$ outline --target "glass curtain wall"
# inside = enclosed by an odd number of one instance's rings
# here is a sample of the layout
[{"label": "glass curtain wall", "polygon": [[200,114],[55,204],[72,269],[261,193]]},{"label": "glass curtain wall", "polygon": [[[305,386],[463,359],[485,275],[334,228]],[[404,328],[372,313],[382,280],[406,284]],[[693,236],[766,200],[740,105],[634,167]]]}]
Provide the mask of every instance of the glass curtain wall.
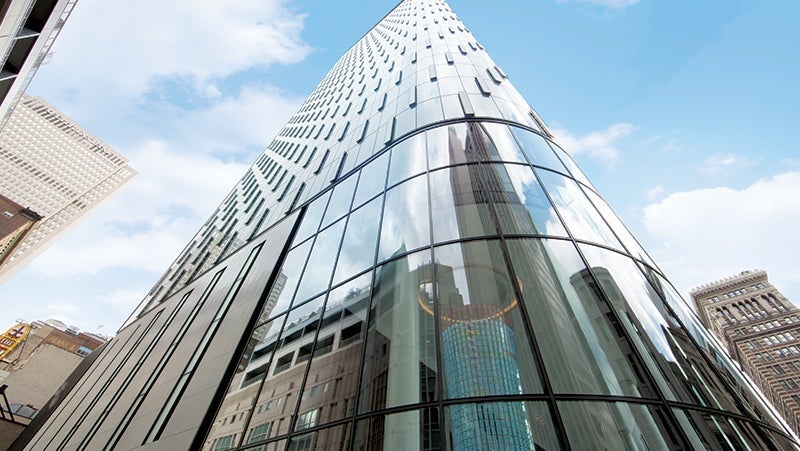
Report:
[{"label": "glass curtain wall", "polygon": [[537,449],[786,449],[795,446],[760,401],[740,388],[741,378],[696,322],[694,316],[631,235],[555,144],[537,131],[500,122],[456,121],[415,134],[393,146],[311,202],[251,340],[249,355],[230,388],[206,442],[207,449],[307,449],[420,450]]}]

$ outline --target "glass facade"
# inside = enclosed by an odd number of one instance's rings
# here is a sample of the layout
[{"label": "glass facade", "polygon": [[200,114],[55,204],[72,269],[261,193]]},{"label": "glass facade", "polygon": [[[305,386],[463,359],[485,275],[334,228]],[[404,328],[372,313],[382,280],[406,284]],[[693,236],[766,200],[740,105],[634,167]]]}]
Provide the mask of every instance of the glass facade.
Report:
[{"label": "glass facade", "polygon": [[[359,450],[790,449],[798,447],[788,431],[699,324],[696,317],[527,104],[452,11],[440,0],[405,0],[343,56],[151,292],[97,365],[111,366],[127,376],[125,388],[101,371],[90,372],[53,413],[27,449],[72,449],[75,443],[98,449],[176,449],[181,448],[269,450],[353,449]],[[132,345],[147,341],[150,327],[162,334],[144,358]],[[83,412],[79,424],[58,425],[68,412]],[[102,391],[89,406],[79,394],[92,388]],[[162,327],[159,317],[184,326]]]}]

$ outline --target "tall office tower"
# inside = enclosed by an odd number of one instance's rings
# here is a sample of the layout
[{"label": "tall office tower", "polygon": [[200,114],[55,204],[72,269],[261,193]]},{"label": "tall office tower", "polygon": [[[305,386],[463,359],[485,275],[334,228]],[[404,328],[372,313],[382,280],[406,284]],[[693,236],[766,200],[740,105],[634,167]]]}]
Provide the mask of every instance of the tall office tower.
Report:
[{"label": "tall office tower", "polygon": [[136,174],[126,159],[43,100],[25,95],[14,111],[0,137],[0,194],[40,215],[40,219],[24,238],[16,242],[14,248],[0,263],[0,283],[37,255],[74,224],[115,193]]},{"label": "tall office tower", "polygon": [[78,0],[5,0],[0,2],[0,130],[6,123],[37,70],[47,57],[53,43]]},{"label": "tall office tower", "polygon": [[690,292],[702,321],[726,346],[729,354],[755,382],[796,433],[800,433],[800,341],[800,310],[783,296],[769,281],[765,271],[753,270],[696,288]]},{"label": "tall office tower", "polygon": [[796,449],[793,436],[705,330],[678,294],[617,218],[467,28],[442,0],[405,0],[343,55],[189,244],[122,329],[64,395],[53,400],[18,446],[24,449],[359,449],[382,450],[435,449]]}]

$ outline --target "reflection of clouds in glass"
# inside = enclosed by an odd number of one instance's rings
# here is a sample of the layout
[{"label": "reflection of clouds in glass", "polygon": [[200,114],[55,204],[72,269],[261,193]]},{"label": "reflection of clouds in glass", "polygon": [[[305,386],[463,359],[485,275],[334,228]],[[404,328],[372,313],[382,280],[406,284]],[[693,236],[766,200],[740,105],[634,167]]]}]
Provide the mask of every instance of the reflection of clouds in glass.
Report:
[{"label": "reflection of clouds in glass", "polygon": [[[670,342],[665,332],[670,325],[660,313],[658,306],[653,304],[661,302],[656,293],[635,266],[634,262],[627,257],[587,245],[580,245],[589,263],[593,267],[605,268],[611,277],[611,281],[619,291],[625,306],[617,306],[622,308],[626,306],[631,309],[645,331],[653,346],[655,346],[661,355],[669,361],[676,361]],[[615,289],[604,284],[601,276],[600,284],[606,290],[609,297],[614,295],[607,292]],[[628,315],[619,315],[623,322]]]},{"label": "reflection of clouds in glass", "polygon": [[392,189],[387,193],[384,211],[383,224],[381,228],[381,238],[379,258],[384,259],[401,249],[413,249],[429,242],[427,189],[426,176],[420,176]]},{"label": "reflection of clouds in glass", "polygon": [[327,288],[343,231],[344,224],[344,220],[340,220],[329,228],[319,233],[312,249],[305,272],[303,273],[302,280],[295,297],[296,301],[301,301],[305,299],[309,296],[320,292]]},{"label": "reflection of clouds in glass", "polygon": [[378,230],[377,218],[379,218],[382,198],[377,198],[350,215],[344,237],[334,279],[335,284],[373,264],[375,248]]},{"label": "reflection of clouds in glass", "polygon": [[572,276],[587,270],[584,263],[571,242],[555,240],[542,240],[544,255],[548,258],[555,273],[567,302],[564,307],[569,309],[569,313],[574,319],[571,324],[575,329],[575,333],[579,335],[582,343],[587,347],[593,359],[592,364],[598,369],[603,380],[596,381],[604,385],[600,388],[601,392],[618,395],[632,394],[626,392],[622,389],[623,385],[616,373],[616,368],[607,355],[611,352],[602,346],[609,341],[598,333],[597,327],[607,327],[603,324],[594,322],[586,309],[585,303],[591,304],[596,303],[595,299],[582,300],[571,283]]},{"label": "reflection of clouds in glass", "polygon": [[617,248],[621,248],[619,243],[605,224],[597,212],[574,181],[548,171],[540,171],[541,178],[555,205],[569,230],[575,238],[591,241]]}]

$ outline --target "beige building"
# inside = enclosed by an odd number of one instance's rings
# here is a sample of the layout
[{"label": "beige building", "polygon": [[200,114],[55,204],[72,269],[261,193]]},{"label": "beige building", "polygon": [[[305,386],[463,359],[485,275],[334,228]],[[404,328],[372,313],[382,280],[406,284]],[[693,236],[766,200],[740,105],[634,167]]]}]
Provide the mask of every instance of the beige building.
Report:
[{"label": "beige building", "polygon": [[28,207],[44,217],[0,264],[0,282],[4,281],[82,218],[123,187],[137,172],[128,165],[128,160],[95,137],[42,99],[25,95],[18,105],[0,136],[0,193],[18,204]]},{"label": "beige building", "polygon": [[692,289],[691,294],[703,323],[725,344],[730,354],[753,380],[796,433],[800,433],[800,310],[782,295],[769,281],[765,271],[753,270]]},{"label": "beige building", "polygon": [[14,351],[0,362],[0,384],[7,384],[6,395],[11,405],[28,406],[28,412],[40,409],[50,398],[71,373],[85,357],[104,342],[105,338],[71,329],[61,329],[53,326],[59,322],[43,322],[37,321],[31,324],[32,330],[26,341],[17,346]]}]

